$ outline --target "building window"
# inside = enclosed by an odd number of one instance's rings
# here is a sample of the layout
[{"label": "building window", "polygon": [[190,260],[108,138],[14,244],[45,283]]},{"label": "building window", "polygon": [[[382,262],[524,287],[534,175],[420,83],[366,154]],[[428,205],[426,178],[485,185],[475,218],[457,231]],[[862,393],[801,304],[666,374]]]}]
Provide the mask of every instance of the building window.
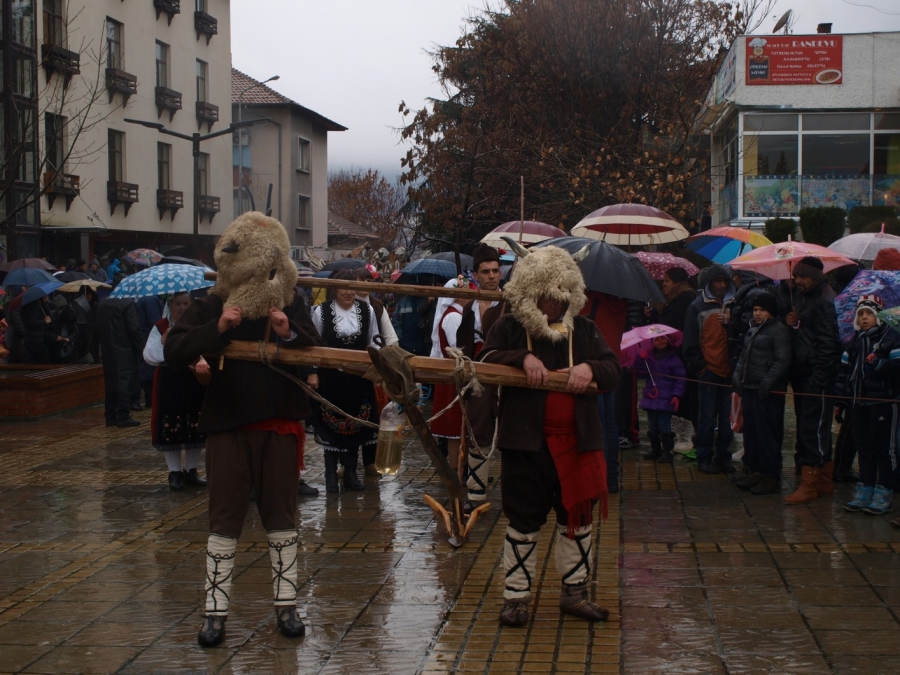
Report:
[{"label": "building window", "polygon": [[208,70],[207,63],[198,59],[196,62],[196,93],[198,102],[207,102],[207,74]]},{"label": "building window", "polygon": [[870,127],[870,113],[834,113],[812,114],[803,114],[802,123],[804,132],[813,131],[868,131]]},{"label": "building window", "polygon": [[303,195],[299,195],[298,202],[298,213],[297,230],[310,230],[312,225],[311,220],[311,202],[310,197]]},{"label": "building window", "polygon": [[30,183],[35,183],[35,135],[35,112],[30,108],[23,108],[14,114],[15,126],[13,132],[13,146],[10,150],[13,156],[14,170],[14,178],[19,181]]},{"label": "building window", "polygon": [[779,114],[757,115],[748,114],[744,116],[744,132],[761,131],[769,132],[778,131],[796,131],[798,128],[798,114]]},{"label": "building window", "polygon": [[209,154],[205,153],[200,153],[198,157],[198,184],[199,194],[204,196],[209,194],[208,170],[209,168]]},{"label": "building window", "polygon": [[122,41],[123,25],[115,20],[107,18],[106,25],[107,59],[107,67],[120,70],[124,70]]},{"label": "building window", "polygon": [[108,146],[107,150],[109,165],[109,181],[114,182],[124,182],[124,147],[125,133],[109,129],[108,135]]},{"label": "building window", "polygon": [[66,120],[64,117],[48,113],[45,116],[45,136],[46,158],[47,169],[50,171],[57,171],[61,172],[64,170],[65,150],[65,128]]},{"label": "building window", "polygon": [[[870,173],[870,134],[805,134],[803,136],[803,174],[819,176],[829,175],[838,176],[864,175]],[[804,116],[804,129],[806,126],[806,116]]]},{"label": "building window", "polygon": [[12,40],[17,43],[30,49],[33,48],[34,26],[34,9],[32,0],[20,0],[19,2],[7,3],[2,4],[4,8],[11,4],[12,6]]},{"label": "building window", "polygon": [[63,15],[62,0],[43,0],[43,44],[62,47],[65,47],[65,37]]},{"label": "building window", "polygon": [[168,88],[168,72],[169,50],[169,46],[161,42],[157,41],[155,45],[156,61],[156,86]]},{"label": "building window", "polygon": [[169,190],[171,182],[171,145],[164,143],[157,143],[158,171],[158,190]]},{"label": "building window", "polygon": [[301,137],[298,137],[298,157],[297,170],[300,171],[309,172],[311,164],[311,145],[310,141]]},{"label": "building window", "polygon": [[777,175],[781,176],[794,175],[798,174],[798,138],[797,134],[785,135],[744,135],[744,156],[743,160],[744,174],[749,176],[762,175]]},{"label": "building window", "polygon": [[33,57],[26,54],[22,54],[17,52],[12,52],[13,78],[14,91],[21,96],[29,98],[33,97],[35,92],[35,61]]}]

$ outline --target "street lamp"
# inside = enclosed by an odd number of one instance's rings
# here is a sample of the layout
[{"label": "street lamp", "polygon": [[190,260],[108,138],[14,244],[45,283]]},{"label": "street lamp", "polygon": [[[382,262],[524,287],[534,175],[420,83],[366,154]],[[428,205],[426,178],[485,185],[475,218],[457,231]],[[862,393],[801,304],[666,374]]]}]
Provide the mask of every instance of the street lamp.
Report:
[{"label": "street lamp", "polygon": [[269,118],[256,119],[245,122],[232,123],[228,128],[204,135],[197,132],[190,134],[186,134],[167,129],[163,124],[125,118],[125,122],[139,125],[156,130],[160,133],[191,141],[193,158],[193,236],[199,236],[199,218],[200,182],[199,178],[200,170],[199,162],[200,154],[200,142],[220,136],[233,133],[237,129],[254,125],[263,122],[272,122]]},{"label": "street lamp", "polygon": [[[244,213],[243,206],[243,133],[238,133],[239,146],[238,159],[239,163],[238,174],[238,212],[235,216]],[[254,83],[246,87],[240,92],[238,100],[238,124],[242,124],[242,118],[243,98],[245,93],[256,87],[262,86],[272,81],[280,79],[280,75],[275,75],[263,81]]]}]

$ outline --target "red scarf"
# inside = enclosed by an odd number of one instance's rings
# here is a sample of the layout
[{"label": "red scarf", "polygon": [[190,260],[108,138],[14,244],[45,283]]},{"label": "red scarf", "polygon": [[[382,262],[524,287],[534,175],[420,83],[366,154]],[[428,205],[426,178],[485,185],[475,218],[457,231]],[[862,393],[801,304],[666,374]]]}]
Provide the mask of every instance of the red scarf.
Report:
[{"label": "red scarf", "polygon": [[298,475],[305,468],[304,463],[305,428],[302,421],[298,421],[283,419],[268,419],[243,427],[242,430],[247,431],[273,431],[279,435],[284,435],[291,434],[295,435],[297,441]]},{"label": "red scarf", "polygon": [[602,452],[579,452],[575,412],[575,400],[573,395],[559,392],[548,392],[544,417],[544,435],[556,468],[562,492],[562,503],[568,513],[567,537],[575,539],[575,529],[593,524],[593,503],[599,499],[601,519],[605,520],[608,516],[608,495],[606,463]]}]

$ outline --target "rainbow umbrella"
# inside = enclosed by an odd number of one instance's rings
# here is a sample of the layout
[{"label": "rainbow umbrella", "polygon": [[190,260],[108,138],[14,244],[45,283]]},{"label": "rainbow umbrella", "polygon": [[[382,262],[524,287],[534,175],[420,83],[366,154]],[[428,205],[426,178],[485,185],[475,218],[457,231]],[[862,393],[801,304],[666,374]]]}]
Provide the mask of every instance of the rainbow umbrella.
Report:
[{"label": "rainbow umbrella", "polygon": [[755,249],[773,244],[770,240],[762,235],[743,228],[728,226],[723,226],[708,230],[690,237],[685,241],[685,245],[693,251],[715,263],[724,264]]}]

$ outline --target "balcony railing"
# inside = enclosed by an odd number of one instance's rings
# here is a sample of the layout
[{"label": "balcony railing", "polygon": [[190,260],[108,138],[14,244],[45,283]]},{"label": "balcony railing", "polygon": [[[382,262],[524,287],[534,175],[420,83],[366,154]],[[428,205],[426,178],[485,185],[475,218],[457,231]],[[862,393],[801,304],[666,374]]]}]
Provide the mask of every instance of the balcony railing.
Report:
[{"label": "balcony railing", "polygon": [[106,84],[109,95],[110,104],[116,93],[121,93],[123,97],[123,105],[127,103],[129,97],[137,93],[137,77],[122,70],[115,68],[106,68]]},{"label": "balcony railing", "polygon": [[202,128],[203,124],[206,123],[209,132],[211,130],[211,126],[219,120],[219,106],[203,101],[198,101],[196,104],[196,117],[198,121],[198,129]]},{"label": "balcony railing", "polygon": [[208,45],[212,37],[216,35],[218,31],[217,26],[217,19],[207,13],[200,11],[194,11],[194,21],[198,41],[202,35],[206,35],[206,43]]},{"label": "balcony railing", "polygon": [[60,172],[51,171],[44,173],[44,191],[47,196],[49,209],[52,209],[56,197],[60,196],[64,197],[66,204],[66,211],[68,211],[74,198],[80,194],[80,177],[76,175],[62,173]]},{"label": "balcony railing", "polygon": [[169,118],[171,122],[176,112],[182,109],[182,93],[169,89],[165,87],[155,87],[155,97],[158,110],[158,119],[166,109],[169,113]]},{"label": "balcony railing", "polygon": [[42,65],[45,70],[48,82],[53,73],[58,73],[64,76],[64,85],[67,86],[72,76],[80,73],[80,54],[55,45],[47,44],[42,44],[41,48],[42,56]]},{"label": "balcony railing", "polygon": [[124,204],[125,216],[127,216],[131,205],[139,201],[138,196],[139,185],[117,181],[108,181],[107,186],[107,192],[108,200],[112,206],[111,213],[114,214],[118,204]]},{"label": "balcony railing", "polygon": [[180,0],[154,0],[154,7],[156,8],[157,20],[159,19],[161,13],[166,12],[169,26],[171,23],[172,19],[175,15],[180,13]]},{"label": "balcony railing", "polygon": [[200,195],[197,204],[197,210],[199,214],[199,220],[201,223],[205,214],[208,218],[208,222],[212,222],[213,217],[220,212],[220,197],[205,195]]},{"label": "balcony railing", "polygon": [[183,192],[170,190],[157,189],[157,205],[160,215],[161,220],[166,211],[169,211],[172,221],[176,213],[184,206],[183,201]]}]

